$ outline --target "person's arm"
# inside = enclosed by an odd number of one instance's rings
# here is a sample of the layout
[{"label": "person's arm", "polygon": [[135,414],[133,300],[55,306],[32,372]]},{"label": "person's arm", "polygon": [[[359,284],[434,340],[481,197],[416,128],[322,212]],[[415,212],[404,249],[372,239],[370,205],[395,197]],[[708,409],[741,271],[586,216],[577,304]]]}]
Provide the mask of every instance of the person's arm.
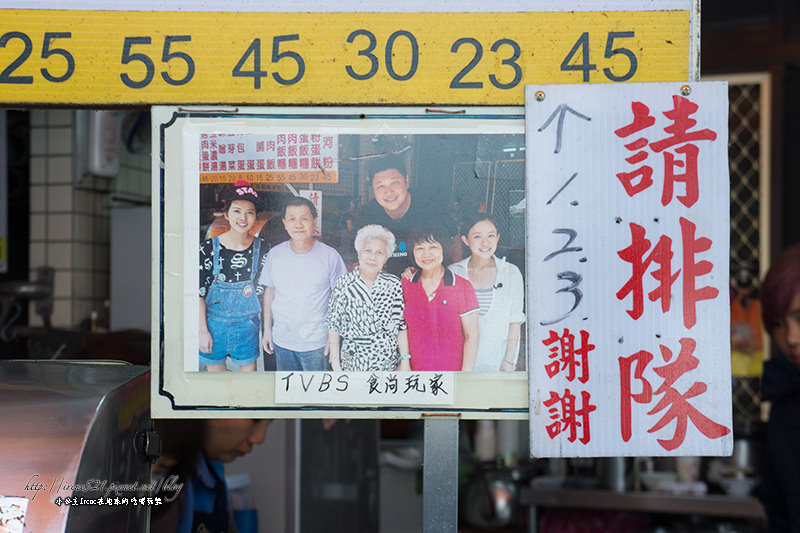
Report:
[{"label": "person's arm", "polygon": [[209,331],[207,321],[207,308],[205,300],[205,296],[209,288],[213,281],[213,273],[209,272],[208,268],[213,268],[213,256],[203,259],[206,255],[205,248],[206,242],[202,242],[199,248],[200,264],[199,289],[199,351],[203,353],[210,353],[213,349],[213,340]]},{"label": "person's arm", "polygon": [[405,328],[398,331],[397,338],[400,357],[405,357],[399,361],[396,370],[399,371],[411,371],[410,360],[410,355],[407,331]]},{"label": "person's arm", "polygon": [[275,291],[274,287],[266,286],[264,291],[262,308],[263,320],[263,335],[262,344],[265,351],[270,354],[274,354],[274,346],[272,336],[272,330],[273,320],[271,306],[275,295]]},{"label": "person's arm", "polygon": [[210,353],[213,349],[213,340],[207,325],[207,312],[205,299],[201,297],[199,299],[199,351],[203,353]]},{"label": "person's arm", "polygon": [[[336,295],[337,282],[339,278],[347,273],[347,268],[341,256],[338,252],[334,251],[334,257],[333,262],[329,270],[329,281],[331,289],[331,300],[333,300]],[[327,342],[324,348],[324,355],[331,357],[330,356],[330,347]],[[329,308],[328,312],[330,313],[330,301],[329,304]],[[333,370],[336,370],[335,366]]]},{"label": "person's arm", "polygon": [[[331,288],[324,325],[329,331],[328,340],[331,341],[330,333],[337,333],[337,339],[341,339],[337,331],[343,331],[343,323],[346,319],[344,309],[347,305],[347,298],[344,293],[344,288],[342,276],[346,274],[346,270],[342,273],[334,273],[330,278]],[[333,354],[331,351],[331,344],[328,342],[325,343],[323,354],[329,357],[334,370],[337,370],[336,366],[333,366]],[[344,265],[341,258],[337,252],[337,266],[333,267],[332,272],[339,270],[339,267]],[[340,366],[339,354],[337,351],[336,357]],[[337,342],[337,349],[341,342]],[[338,369],[341,370],[341,365]],[[342,279],[341,283],[338,281]]]},{"label": "person's arm", "polygon": [[340,277],[348,272],[344,261],[341,256],[338,252],[334,252],[335,255],[329,272],[329,283],[331,288],[333,288]]},{"label": "person's arm", "polygon": [[328,352],[329,361],[333,371],[342,371],[340,356],[340,335],[335,331],[329,328],[326,348]]},{"label": "person's arm", "polygon": [[479,311],[476,309],[461,316],[462,331],[464,339],[461,371],[473,371],[478,352],[479,326]]},{"label": "person's arm", "polygon": [[417,269],[415,266],[409,266],[408,265],[401,275],[401,278],[407,279],[407,280],[411,281],[416,273]]},{"label": "person's arm", "polygon": [[518,344],[521,331],[521,325],[525,320],[525,315],[523,311],[524,303],[524,283],[519,269],[514,264],[507,264],[509,288],[502,288],[499,290],[506,290],[511,302],[509,332],[505,357],[500,369],[502,371],[514,371],[519,354]]},{"label": "person's arm", "polygon": [[501,371],[511,372],[515,371],[518,352],[518,344],[521,328],[521,323],[517,322],[513,322],[509,324],[509,330],[505,356],[500,368]]}]

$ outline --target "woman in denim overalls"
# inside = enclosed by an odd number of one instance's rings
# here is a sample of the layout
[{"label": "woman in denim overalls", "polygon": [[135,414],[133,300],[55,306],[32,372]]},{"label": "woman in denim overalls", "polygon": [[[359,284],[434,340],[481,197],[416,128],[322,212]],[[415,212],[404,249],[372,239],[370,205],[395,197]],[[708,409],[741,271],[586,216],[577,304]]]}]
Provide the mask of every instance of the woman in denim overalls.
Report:
[{"label": "woman in denim overalls", "polygon": [[[257,295],[256,280],[262,257],[263,242],[249,234],[255,224],[258,201],[257,193],[246,180],[238,180],[225,203],[224,216],[230,226],[229,230],[203,243],[200,250],[201,272],[199,355],[200,363],[206,365],[209,371],[225,371],[227,356],[243,371],[256,371],[256,360],[260,357],[259,340],[261,304]],[[213,265],[211,286],[204,285],[203,272],[205,266],[206,278],[209,268]]]}]

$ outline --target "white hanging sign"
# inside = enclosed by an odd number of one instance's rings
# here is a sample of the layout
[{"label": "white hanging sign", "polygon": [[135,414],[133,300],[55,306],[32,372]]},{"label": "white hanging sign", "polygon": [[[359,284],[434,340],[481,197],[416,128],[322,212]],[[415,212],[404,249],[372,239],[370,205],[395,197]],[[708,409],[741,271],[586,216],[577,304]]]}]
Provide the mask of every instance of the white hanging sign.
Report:
[{"label": "white hanging sign", "polygon": [[528,235],[528,281],[531,450],[534,456],[726,455],[732,450],[728,279],[729,247],[729,184],[727,150],[727,86],[724,82],[682,84],[678,83],[526,86],[528,211],[531,216]]}]

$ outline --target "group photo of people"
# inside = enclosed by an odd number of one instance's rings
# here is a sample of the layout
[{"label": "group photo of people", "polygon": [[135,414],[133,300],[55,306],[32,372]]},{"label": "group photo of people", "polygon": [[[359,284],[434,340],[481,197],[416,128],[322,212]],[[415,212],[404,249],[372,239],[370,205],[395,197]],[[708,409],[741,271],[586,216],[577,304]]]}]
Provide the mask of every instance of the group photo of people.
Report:
[{"label": "group photo of people", "polygon": [[[246,162],[237,167],[277,169],[273,171],[220,173],[200,186],[199,305],[198,371],[460,371],[509,372],[525,370],[524,343],[524,139],[522,135],[411,135],[397,136],[333,135],[333,158],[313,158],[313,135],[270,135],[264,139],[206,138],[207,159],[238,152]],[[278,155],[286,154],[310,154],[309,162],[299,166],[310,171],[293,175],[307,178],[315,171],[336,173],[336,183],[285,182],[279,168],[297,168],[298,162],[280,163]]]}]

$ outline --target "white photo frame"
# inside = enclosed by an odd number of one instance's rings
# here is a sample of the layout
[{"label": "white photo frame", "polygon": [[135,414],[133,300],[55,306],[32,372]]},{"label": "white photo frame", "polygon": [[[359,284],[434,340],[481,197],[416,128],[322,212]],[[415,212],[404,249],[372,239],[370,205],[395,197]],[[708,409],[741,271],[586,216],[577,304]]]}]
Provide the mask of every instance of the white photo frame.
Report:
[{"label": "white photo frame", "polygon": [[[198,331],[198,252],[201,236],[201,210],[213,185],[200,185],[200,174],[214,173],[201,161],[201,138],[223,135],[260,137],[316,132],[338,138],[337,185],[320,187],[324,197],[321,240],[329,239],[325,228],[337,220],[329,206],[348,198],[367,201],[372,190],[363,173],[365,159],[382,151],[424,150],[426,156],[410,154],[412,164],[421,176],[423,167],[450,168],[451,172],[410,179],[416,195],[436,191],[444,208],[478,203],[474,208],[501,212],[508,223],[511,207],[524,206],[524,116],[522,108],[472,108],[450,109],[399,108],[205,108],[153,107],[153,199],[153,280],[152,409],[154,417],[418,418],[432,414],[478,419],[495,418],[528,418],[527,372],[438,372],[449,398],[380,398],[355,389],[355,384],[369,382],[369,373],[332,373],[337,378],[348,375],[354,396],[311,395],[307,392],[326,379],[324,373],[303,372],[299,395],[281,395],[286,373],[263,370],[263,361],[256,372],[201,372],[197,361]],[[273,181],[285,179],[266,172],[267,162],[259,179],[257,167],[238,169],[234,175],[252,179],[255,188],[270,201],[270,195],[285,196],[292,188]],[[513,236],[501,233],[501,246],[519,241],[520,246],[506,246],[517,258],[519,270],[524,273],[525,211],[517,209],[513,216]],[[458,188],[462,183],[480,183],[460,194]],[[412,373],[395,373],[401,384]],[[342,176],[345,166],[350,174],[346,183]],[[524,366],[527,357],[522,349],[519,358]],[[423,381],[436,376],[422,372]],[[218,165],[216,179],[224,182]],[[207,212],[202,231],[207,233]]]}]

